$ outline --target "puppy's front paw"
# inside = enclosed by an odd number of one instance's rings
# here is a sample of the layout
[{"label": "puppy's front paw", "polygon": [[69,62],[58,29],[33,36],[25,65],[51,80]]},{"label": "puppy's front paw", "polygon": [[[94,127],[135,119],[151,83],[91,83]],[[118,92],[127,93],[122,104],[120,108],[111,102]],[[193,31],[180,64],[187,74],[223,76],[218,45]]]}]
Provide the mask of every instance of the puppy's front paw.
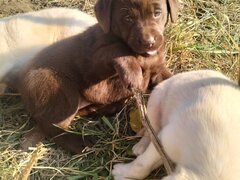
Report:
[{"label": "puppy's front paw", "polygon": [[113,175],[115,180],[128,180],[137,179],[141,180],[145,178],[149,173],[149,168],[143,164],[142,160],[138,160],[136,159],[130,163],[124,164],[125,163],[121,163],[114,165],[114,170],[113,168],[112,175]]},{"label": "puppy's front paw", "polygon": [[142,137],[140,141],[136,144],[133,146],[132,150],[135,155],[138,156],[144,153],[150,142],[150,141],[149,137]]},{"label": "puppy's front paw", "polygon": [[129,170],[129,166],[128,164],[120,163],[115,165],[114,164],[114,169],[112,171],[112,175],[114,176],[114,180],[128,180],[128,178],[124,176],[127,176]]},{"label": "puppy's front paw", "polygon": [[142,90],[143,88],[144,83],[143,82],[144,80],[141,66],[138,64],[139,63],[132,58],[134,57],[124,57],[126,58],[122,58],[116,59],[116,63],[114,66],[117,72],[125,87],[129,89],[133,89]]},{"label": "puppy's front paw", "polygon": [[123,75],[122,80],[123,78],[123,82],[126,87],[130,89],[132,88],[138,90],[142,90],[143,84],[143,76],[141,71],[137,71],[133,72],[128,72],[127,74],[127,72]]}]

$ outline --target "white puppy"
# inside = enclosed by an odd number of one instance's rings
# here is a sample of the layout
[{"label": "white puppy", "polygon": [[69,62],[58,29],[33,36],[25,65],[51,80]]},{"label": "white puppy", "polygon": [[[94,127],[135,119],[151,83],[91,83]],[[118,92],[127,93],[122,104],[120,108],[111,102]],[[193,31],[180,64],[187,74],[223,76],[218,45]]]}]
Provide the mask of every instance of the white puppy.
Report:
[{"label": "white puppy", "polygon": [[[176,168],[172,174],[163,178],[165,180],[236,180],[240,179],[240,88],[233,82],[218,72],[206,70],[195,71],[178,74],[158,85],[151,94],[148,104],[147,111],[152,125],[158,134],[165,151],[171,160],[176,164]],[[159,167],[162,163],[160,156],[152,144],[147,137],[143,137],[141,141],[135,145],[133,151],[139,155],[135,160],[127,164],[116,164],[112,172],[116,180],[137,179],[142,179],[149,175],[151,171]]]},{"label": "white puppy", "polygon": [[62,8],[51,8],[48,9],[32,12],[20,14],[13,16],[0,19],[0,80],[10,71],[16,70],[24,64],[29,60],[37,53],[45,47],[53,43],[62,39],[82,32],[90,26],[96,23],[95,18],[87,14],[76,9]]}]

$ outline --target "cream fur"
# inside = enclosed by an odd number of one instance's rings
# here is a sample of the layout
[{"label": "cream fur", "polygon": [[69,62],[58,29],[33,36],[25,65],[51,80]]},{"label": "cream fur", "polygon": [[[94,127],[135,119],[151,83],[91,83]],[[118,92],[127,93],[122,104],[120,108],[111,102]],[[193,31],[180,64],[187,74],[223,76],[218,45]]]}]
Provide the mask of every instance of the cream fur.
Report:
[{"label": "cream fur", "polygon": [[[240,179],[240,89],[235,83],[224,76],[220,73],[208,70],[202,70],[183,73],[176,75],[160,84],[155,88],[150,97],[147,109],[151,123],[157,131],[160,139],[166,152],[172,161],[176,163],[176,168],[173,174],[162,178],[165,180],[236,180]],[[126,180],[131,178],[142,179],[149,175],[151,171],[158,167],[162,164],[160,157],[153,145],[146,136],[133,149],[138,156],[135,160],[127,164],[116,164],[112,172],[116,180]]]},{"label": "cream fur", "polygon": [[57,41],[62,39],[82,32],[87,28],[92,25],[96,23],[95,18],[87,14],[76,9],[62,8],[52,8],[48,9],[26,13],[0,19],[0,80],[10,71],[16,70],[24,64],[30,59],[38,52],[45,47]]}]

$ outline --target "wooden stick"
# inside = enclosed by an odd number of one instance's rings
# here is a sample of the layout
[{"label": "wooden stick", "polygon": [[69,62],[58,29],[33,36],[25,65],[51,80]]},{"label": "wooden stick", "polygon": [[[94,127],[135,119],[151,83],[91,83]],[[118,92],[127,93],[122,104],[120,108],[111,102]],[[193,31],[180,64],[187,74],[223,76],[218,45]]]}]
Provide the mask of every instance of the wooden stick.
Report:
[{"label": "wooden stick", "polygon": [[136,91],[137,90],[133,90],[135,99],[139,110],[140,110],[141,118],[144,126],[147,130],[150,136],[151,140],[153,143],[156,149],[160,155],[163,161],[164,168],[165,168],[168,175],[171,174],[172,174],[173,170],[171,169],[173,169],[172,165],[167,157],[167,156],[159,139],[150,123],[149,119],[147,115],[146,107],[144,102],[144,98],[142,94],[141,93]]}]

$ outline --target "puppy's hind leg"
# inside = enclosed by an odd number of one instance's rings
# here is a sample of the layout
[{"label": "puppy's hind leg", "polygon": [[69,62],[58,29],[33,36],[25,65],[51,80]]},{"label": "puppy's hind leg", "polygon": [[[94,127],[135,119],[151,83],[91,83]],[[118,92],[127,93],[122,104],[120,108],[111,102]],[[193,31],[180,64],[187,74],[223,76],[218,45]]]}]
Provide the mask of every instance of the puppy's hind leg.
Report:
[{"label": "puppy's hind leg", "polygon": [[45,116],[46,119],[50,119],[47,121],[43,121],[39,118],[37,118],[39,127],[40,127],[43,132],[52,140],[58,145],[71,152],[76,153],[82,153],[82,150],[87,146],[91,146],[94,142],[93,138],[88,136],[84,136],[72,133],[67,132],[64,130],[68,130],[68,128],[78,111],[78,104],[75,100],[80,96],[74,96],[70,95],[66,97],[68,98],[62,96],[58,98],[58,101],[60,101],[60,105],[55,103],[54,110],[51,114],[52,115]]},{"label": "puppy's hind leg", "polygon": [[[148,176],[151,172],[163,164],[162,158],[156,149],[152,142],[151,142],[145,151],[140,155],[133,161],[129,163],[125,164],[124,163],[116,164],[113,169],[112,174],[113,174],[115,179],[119,180],[138,179],[143,179]],[[176,138],[174,135],[173,131],[175,127],[171,125],[168,125],[164,127],[160,133],[158,133],[158,138],[160,138],[161,142],[162,143],[167,154],[169,154],[168,150],[169,151],[171,151],[171,155],[172,157],[172,153],[176,153],[178,157],[179,153],[177,149],[177,151],[174,150],[174,142],[176,142]]]},{"label": "puppy's hind leg", "polygon": [[134,179],[143,179],[149,175],[151,171],[152,171],[157,168],[163,163],[159,154],[156,150],[153,144],[154,143],[150,143],[145,152],[137,157],[135,160],[130,163],[125,164],[123,163],[117,164],[115,165],[113,170],[112,173],[115,179],[120,180]]},{"label": "puppy's hind leg", "polygon": [[44,139],[45,137],[44,133],[37,127],[36,127],[32,129],[24,135],[20,143],[21,148],[23,149],[21,150],[28,151],[29,147],[34,147]]},{"label": "puppy's hind leg", "polygon": [[39,122],[38,124],[41,129],[47,137],[58,145],[67,150],[75,154],[83,153],[82,152],[82,150],[87,146],[91,146],[94,142],[92,139],[92,138],[84,136],[84,138],[80,135],[68,132],[67,133],[68,127],[68,126],[71,122],[75,115],[76,114],[73,114],[59,123],[55,123],[47,122],[41,123]]},{"label": "puppy's hind leg", "polygon": [[33,118],[37,123],[41,131],[47,137],[51,139],[57,144],[72,152],[76,153],[80,153],[83,149],[90,141],[88,138],[84,138],[84,142],[81,136],[74,134],[69,133],[65,132],[76,114],[79,108],[83,107],[88,104],[84,102],[79,93],[76,85],[68,79],[63,77],[59,77],[56,73],[48,69],[39,69],[30,71],[26,76],[20,89],[22,96],[24,102],[26,107],[32,115]]}]

